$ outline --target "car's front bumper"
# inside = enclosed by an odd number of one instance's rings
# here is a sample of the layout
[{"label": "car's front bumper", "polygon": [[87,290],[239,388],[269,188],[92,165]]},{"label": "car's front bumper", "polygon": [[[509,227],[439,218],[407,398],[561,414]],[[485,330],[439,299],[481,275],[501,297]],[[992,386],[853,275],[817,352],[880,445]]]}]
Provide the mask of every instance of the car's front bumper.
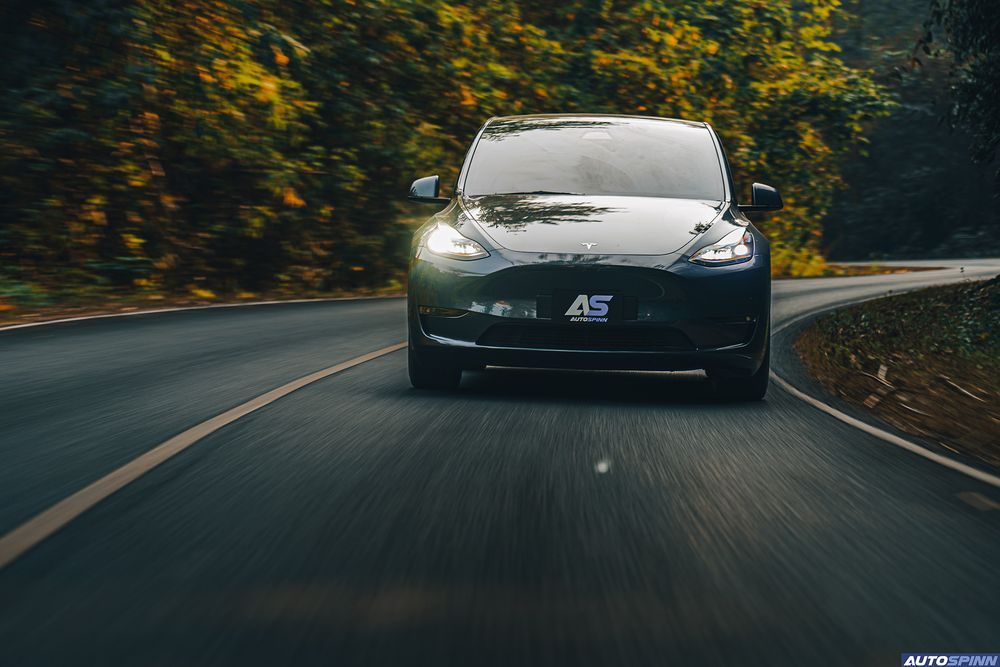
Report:
[{"label": "car's front bumper", "polygon": [[[746,373],[754,373],[763,359],[769,334],[770,278],[766,255],[754,257],[749,263],[728,267],[702,267],[675,256],[562,257],[544,258],[506,251],[472,262],[417,255],[411,265],[408,296],[410,344],[423,354],[472,369],[486,365],[601,369],[678,370],[695,369],[723,369]],[[629,299],[625,319],[617,324],[562,323],[545,306],[554,290],[577,290],[581,293],[618,292]],[[453,317],[419,313],[419,306],[454,309],[464,314]]]}]

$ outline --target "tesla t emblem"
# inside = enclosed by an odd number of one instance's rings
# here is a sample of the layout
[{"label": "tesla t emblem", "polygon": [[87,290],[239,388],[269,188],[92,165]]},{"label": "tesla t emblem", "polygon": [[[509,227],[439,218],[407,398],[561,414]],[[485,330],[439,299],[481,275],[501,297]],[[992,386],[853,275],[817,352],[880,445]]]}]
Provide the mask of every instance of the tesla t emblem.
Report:
[{"label": "tesla t emblem", "polygon": [[580,245],[585,246],[588,251],[593,247],[597,245],[597,243],[593,242],[581,242]]}]

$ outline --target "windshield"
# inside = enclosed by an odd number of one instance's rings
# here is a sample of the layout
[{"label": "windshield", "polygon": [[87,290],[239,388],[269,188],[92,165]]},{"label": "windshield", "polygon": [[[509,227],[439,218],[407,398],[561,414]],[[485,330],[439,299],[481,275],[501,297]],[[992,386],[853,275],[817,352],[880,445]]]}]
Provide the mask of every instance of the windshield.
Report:
[{"label": "windshield", "polygon": [[518,193],[646,196],[714,200],[724,200],[722,168],[709,130],[705,127],[652,119],[551,117],[499,120],[486,127],[475,149],[467,174],[464,191],[469,196]]}]

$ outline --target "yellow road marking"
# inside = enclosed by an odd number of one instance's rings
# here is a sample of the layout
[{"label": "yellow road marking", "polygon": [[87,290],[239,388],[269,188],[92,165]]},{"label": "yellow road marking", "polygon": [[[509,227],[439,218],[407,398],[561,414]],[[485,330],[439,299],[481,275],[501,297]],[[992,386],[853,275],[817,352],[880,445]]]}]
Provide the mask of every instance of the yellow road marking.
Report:
[{"label": "yellow road marking", "polygon": [[211,433],[307,385],[366,362],[402,349],[407,345],[403,342],[380,349],[302,377],[263,394],[178,434],[43,511],[0,538],[0,568],[4,567],[56,532],[86,511],[159,465],[180,453]]}]

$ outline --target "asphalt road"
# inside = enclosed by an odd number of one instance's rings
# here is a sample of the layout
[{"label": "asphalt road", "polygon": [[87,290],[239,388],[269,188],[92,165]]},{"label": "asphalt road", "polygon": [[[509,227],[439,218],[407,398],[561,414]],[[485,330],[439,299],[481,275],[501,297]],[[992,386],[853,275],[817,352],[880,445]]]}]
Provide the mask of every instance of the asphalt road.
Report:
[{"label": "asphalt road", "polygon": [[[458,392],[419,392],[408,387],[404,352],[394,352],[308,386],[214,433],[104,501],[0,571],[0,665],[88,664],[561,665],[792,664],[896,665],[901,651],[1000,651],[1000,511],[980,510],[958,497],[969,492],[1000,502],[1000,491],[884,442],[827,415],[773,386],[765,403],[717,403],[699,374],[592,373],[494,369],[466,376]],[[393,299],[204,310],[107,319],[0,332],[0,535],[175,434],[292,379],[405,339],[403,301]],[[778,327],[827,307],[924,285],[997,274],[1000,260],[966,260],[940,272],[775,283],[773,322]],[[775,336],[775,369],[799,386],[810,386],[789,350],[794,324]]]}]

